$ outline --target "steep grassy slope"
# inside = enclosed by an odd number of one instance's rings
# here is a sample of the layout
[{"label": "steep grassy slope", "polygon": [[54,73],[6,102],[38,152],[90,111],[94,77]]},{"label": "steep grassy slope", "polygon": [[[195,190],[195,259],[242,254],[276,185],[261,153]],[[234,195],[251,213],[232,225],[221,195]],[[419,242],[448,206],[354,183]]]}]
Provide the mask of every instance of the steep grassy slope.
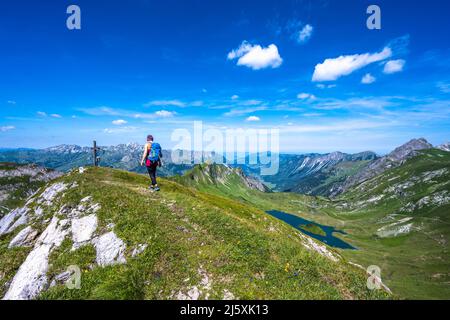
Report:
[{"label": "steep grassy slope", "polygon": [[[144,176],[106,168],[90,168],[83,173],[75,171],[51,183],[44,192],[38,194],[28,202],[28,223],[19,227],[0,237],[0,291],[12,297],[23,288],[20,270],[30,258],[29,253],[41,248],[48,249],[48,266],[41,278],[44,284],[38,297],[42,299],[207,299],[239,298],[247,299],[375,299],[388,297],[384,292],[367,290],[365,273],[339,257],[336,252],[329,250],[252,206],[217,195],[205,193],[161,178],[162,193],[153,193],[147,190],[148,179]],[[67,289],[59,280],[69,265],[76,265],[82,270],[81,289]],[[37,231],[39,238],[30,244],[35,247],[19,246],[9,249],[10,241],[24,230],[26,224]],[[90,218],[98,219],[90,239],[84,242],[77,242],[75,222]],[[110,262],[99,244],[106,236],[115,240],[118,250]],[[52,231],[51,243],[42,233],[45,228],[44,235]]]},{"label": "steep grassy slope", "polygon": [[264,193],[266,192],[270,192],[270,189],[257,179],[246,175],[241,168],[233,168],[225,165],[212,163],[213,164],[203,163],[205,164],[196,165],[193,169],[188,171],[183,175],[178,175],[170,178],[170,180],[175,181],[189,187],[193,187],[198,190],[214,194],[222,195],[236,199],[243,199],[252,194],[252,190],[256,190]]}]

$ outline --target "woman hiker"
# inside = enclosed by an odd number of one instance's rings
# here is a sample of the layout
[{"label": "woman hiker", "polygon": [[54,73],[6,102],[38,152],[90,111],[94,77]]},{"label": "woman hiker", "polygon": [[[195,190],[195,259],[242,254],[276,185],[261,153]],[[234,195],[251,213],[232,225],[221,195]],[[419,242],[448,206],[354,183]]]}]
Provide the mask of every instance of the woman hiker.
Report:
[{"label": "woman hiker", "polygon": [[156,177],[156,171],[158,166],[161,166],[161,162],[162,154],[161,147],[159,143],[153,142],[154,139],[152,135],[147,135],[147,142],[144,147],[143,155],[141,161],[141,166],[145,163],[148,172],[151,179],[151,186],[148,188],[153,191],[159,191],[160,189],[157,184]]}]

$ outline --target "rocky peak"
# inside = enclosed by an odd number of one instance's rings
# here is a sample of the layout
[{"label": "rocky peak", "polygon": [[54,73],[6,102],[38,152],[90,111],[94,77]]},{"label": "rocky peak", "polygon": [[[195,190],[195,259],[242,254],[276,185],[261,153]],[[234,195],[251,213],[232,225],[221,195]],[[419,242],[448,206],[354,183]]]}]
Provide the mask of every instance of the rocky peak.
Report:
[{"label": "rocky peak", "polygon": [[439,149],[445,151],[450,152],[450,142],[447,142],[438,146],[436,147]]},{"label": "rocky peak", "polygon": [[373,161],[367,166],[356,174],[348,178],[343,185],[336,189],[332,194],[332,197],[344,192],[350,188],[376,176],[384,172],[389,169],[397,167],[403,164],[408,159],[417,155],[417,151],[427,149],[434,148],[428,141],[423,138],[418,139],[413,139],[397,148],[387,155]]},{"label": "rocky peak", "polygon": [[408,142],[397,148],[389,154],[387,156],[390,160],[395,161],[400,161],[404,160],[412,155],[414,155],[416,151],[433,148],[433,147],[427,140],[423,138],[418,138],[420,139],[413,139]]},{"label": "rocky peak", "polygon": [[344,159],[345,158],[345,154],[341,152],[337,151],[336,151],[329,154],[324,157],[325,160],[336,161],[340,161]]}]

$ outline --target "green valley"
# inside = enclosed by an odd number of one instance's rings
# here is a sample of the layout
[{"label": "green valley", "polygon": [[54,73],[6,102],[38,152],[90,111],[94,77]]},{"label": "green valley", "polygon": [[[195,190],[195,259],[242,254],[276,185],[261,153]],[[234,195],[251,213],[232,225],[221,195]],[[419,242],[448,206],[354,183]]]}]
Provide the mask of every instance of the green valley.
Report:
[{"label": "green valley", "polygon": [[336,250],[348,259],[366,268],[371,265],[378,265],[382,271],[381,278],[393,292],[404,298],[435,299],[445,299],[450,295],[449,274],[450,267],[448,242],[450,237],[450,185],[450,153],[437,149],[421,150],[418,155],[408,160],[399,167],[388,170],[360,184],[338,197],[331,200],[321,197],[315,197],[290,193],[263,193],[259,191],[239,188],[229,191],[235,177],[231,174],[224,175],[225,179],[222,183],[207,184],[199,182],[198,187],[210,193],[228,195],[241,202],[248,203],[265,211],[272,210],[280,210],[345,231],[346,235],[336,235],[359,249],[357,250]]}]

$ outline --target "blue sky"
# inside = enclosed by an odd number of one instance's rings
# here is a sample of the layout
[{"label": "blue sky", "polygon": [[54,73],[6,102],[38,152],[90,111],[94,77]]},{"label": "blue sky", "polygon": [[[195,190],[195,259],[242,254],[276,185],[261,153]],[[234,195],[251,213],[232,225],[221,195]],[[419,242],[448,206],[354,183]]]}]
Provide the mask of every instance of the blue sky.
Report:
[{"label": "blue sky", "polygon": [[[275,128],[280,130],[280,150],[286,152],[329,152],[337,150],[349,152],[368,150],[384,153],[412,138],[425,137],[435,145],[449,140],[450,92],[449,2],[439,0],[419,1],[325,1],[318,0],[286,1],[180,1],[27,1],[4,1],[0,15],[0,147],[46,147],[63,143],[89,145],[94,138],[103,145],[143,141],[149,132],[167,148],[173,146],[170,135],[177,127],[192,130],[192,120],[202,121],[207,128]],[[66,9],[71,3],[81,7],[81,30],[67,30],[66,25]],[[382,30],[368,30],[366,9],[372,3],[381,7]]]}]

